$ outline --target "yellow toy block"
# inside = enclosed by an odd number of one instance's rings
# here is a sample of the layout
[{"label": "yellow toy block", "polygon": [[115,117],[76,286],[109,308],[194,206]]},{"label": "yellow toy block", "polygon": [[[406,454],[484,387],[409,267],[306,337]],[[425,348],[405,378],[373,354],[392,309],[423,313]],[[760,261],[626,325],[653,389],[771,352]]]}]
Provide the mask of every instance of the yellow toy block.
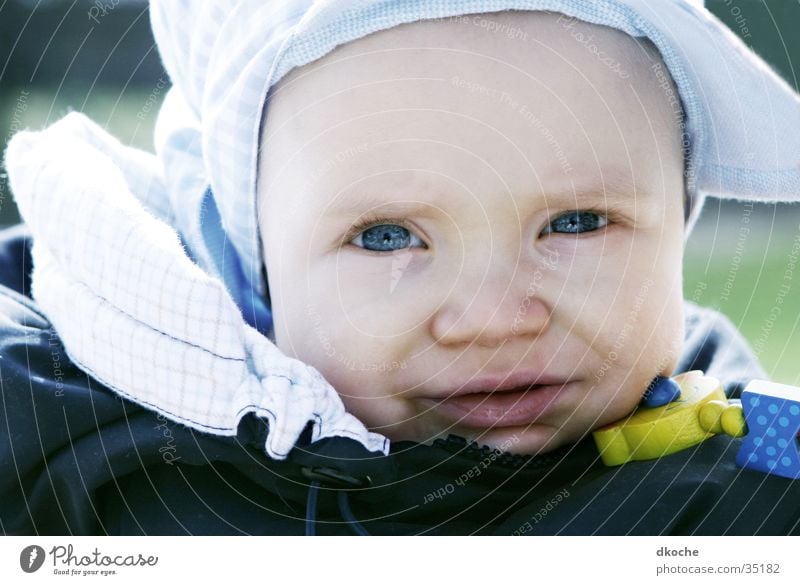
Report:
[{"label": "yellow toy block", "polygon": [[702,371],[695,370],[678,375],[673,378],[682,390],[679,399],[658,408],[639,408],[626,418],[598,429],[592,433],[604,464],[611,466],[620,465],[630,461],[653,459],[687,449],[721,432],[736,436],[743,436],[747,431],[741,406],[737,404],[729,404],[721,383],[717,379],[703,375]]}]

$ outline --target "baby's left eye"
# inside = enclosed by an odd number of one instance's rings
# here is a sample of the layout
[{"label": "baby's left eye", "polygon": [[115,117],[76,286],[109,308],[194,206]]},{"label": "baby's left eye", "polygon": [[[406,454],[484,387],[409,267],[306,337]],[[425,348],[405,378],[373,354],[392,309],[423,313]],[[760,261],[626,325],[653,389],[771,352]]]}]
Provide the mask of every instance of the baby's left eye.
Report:
[{"label": "baby's left eye", "polygon": [[561,215],[551,222],[541,234],[546,235],[551,233],[574,234],[595,231],[607,225],[609,220],[604,216],[590,211],[572,211]]},{"label": "baby's left eye", "polygon": [[404,227],[394,224],[384,224],[374,225],[363,230],[352,240],[353,244],[371,251],[390,252],[410,247],[412,244],[416,247],[426,247],[420,238]]}]

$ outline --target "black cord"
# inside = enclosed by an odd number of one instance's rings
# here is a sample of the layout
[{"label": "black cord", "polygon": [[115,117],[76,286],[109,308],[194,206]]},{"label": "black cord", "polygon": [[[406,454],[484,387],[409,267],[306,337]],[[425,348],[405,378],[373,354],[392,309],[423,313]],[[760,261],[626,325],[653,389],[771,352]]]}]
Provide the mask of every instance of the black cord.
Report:
[{"label": "black cord", "polygon": [[317,501],[320,483],[317,481],[312,481],[309,487],[306,509],[305,536],[316,536],[316,529]]},{"label": "black cord", "polygon": [[343,490],[338,492],[338,501],[340,512],[344,520],[347,521],[350,528],[354,533],[360,536],[372,536],[355,517],[350,509],[347,492]]}]

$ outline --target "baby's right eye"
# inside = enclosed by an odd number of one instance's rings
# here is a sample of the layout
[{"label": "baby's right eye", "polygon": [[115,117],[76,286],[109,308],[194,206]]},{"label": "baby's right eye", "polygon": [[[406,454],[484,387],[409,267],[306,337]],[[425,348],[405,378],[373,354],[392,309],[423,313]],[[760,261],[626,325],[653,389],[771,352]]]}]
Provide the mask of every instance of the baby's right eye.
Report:
[{"label": "baby's right eye", "polygon": [[418,237],[405,227],[396,224],[386,223],[380,223],[366,227],[350,242],[355,245],[371,251],[386,252],[390,252],[408,248],[412,244],[416,247],[420,247],[424,248],[425,244]]}]

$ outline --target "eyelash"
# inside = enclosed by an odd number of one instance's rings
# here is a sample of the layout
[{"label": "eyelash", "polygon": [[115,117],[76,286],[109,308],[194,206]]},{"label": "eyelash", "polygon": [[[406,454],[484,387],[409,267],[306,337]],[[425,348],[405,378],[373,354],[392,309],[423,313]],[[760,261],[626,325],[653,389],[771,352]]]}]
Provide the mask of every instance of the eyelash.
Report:
[{"label": "eyelash", "polygon": [[363,216],[354,224],[343,238],[343,242],[347,243],[351,241],[361,233],[372,227],[385,224],[390,224],[397,225],[406,229],[410,232],[416,232],[415,228],[406,220],[402,218],[395,218],[387,217],[374,213],[368,213]]},{"label": "eyelash", "polygon": [[[604,231],[613,224],[623,222],[624,218],[622,214],[612,209],[603,209],[590,206],[578,209],[563,211],[551,216],[548,225],[548,227],[557,219],[562,216],[573,213],[593,213],[606,220],[606,225],[586,233],[589,235],[598,233]],[[544,234],[547,236],[562,235],[573,236],[582,234],[567,234],[555,232],[556,233]]]},{"label": "eyelash", "polygon": [[[388,217],[375,213],[368,213],[363,216],[351,227],[343,238],[344,243],[350,242],[360,234],[372,227],[385,224],[391,224],[400,226],[410,231],[415,231],[409,222],[402,218]],[[578,212],[581,213],[593,213],[606,219],[607,224],[599,229],[588,233],[595,233],[606,229],[613,224],[621,221],[621,215],[610,209],[605,210],[594,207],[583,208],[561,212],[551,217],[548,226],[557,219],[565,214]],[[545,235],[573,235],[569,234],[551,233]]]}]

